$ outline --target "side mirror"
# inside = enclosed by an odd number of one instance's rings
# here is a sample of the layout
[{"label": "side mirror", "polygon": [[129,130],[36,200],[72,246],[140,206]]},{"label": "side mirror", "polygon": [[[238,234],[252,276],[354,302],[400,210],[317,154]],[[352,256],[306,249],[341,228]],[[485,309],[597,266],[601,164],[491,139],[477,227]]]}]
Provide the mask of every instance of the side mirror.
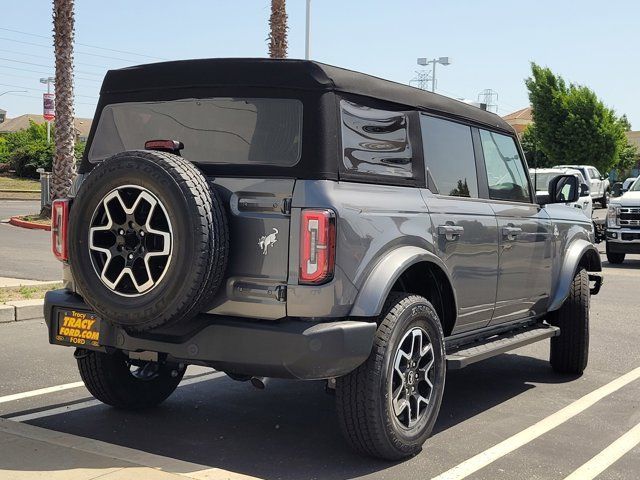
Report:
[{"label": "side mirror", "polygon": [[580,185],[578,177],[574,175],[560,175],[553,178],[549,183],[549,203],[570,203],[575,202],[579,199],[580,189]]},{"label": "side mirror", "polygon": [[582,183],[580,186],[580,197],[586,197],[590,195],[590,190],[589,186],[585,183]]}]

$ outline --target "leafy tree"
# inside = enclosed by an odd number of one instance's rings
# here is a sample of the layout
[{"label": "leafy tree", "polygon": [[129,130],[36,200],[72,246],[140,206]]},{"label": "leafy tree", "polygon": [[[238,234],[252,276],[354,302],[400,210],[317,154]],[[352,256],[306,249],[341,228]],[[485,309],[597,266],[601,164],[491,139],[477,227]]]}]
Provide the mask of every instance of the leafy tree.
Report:
[{"label": "leafy tree", "polygon": [[625,127],[630,126],[626,117],[617,118],[613,110],[605,106],[589,88],[579,85],[566,83],[563,78],[554,74],[550,69],[531,63],[532,75],[525,81],[529,94],[535,127],[529,134],[535,148],[545,155],[551,164],[590,164],[605,172],[616,166],[621,161],[621,155],[626,147]]},{"label": "leafy tree", "polygon": [[529,168],[530,167],[535,168],[544,168],[553,166],[554,162],[548,158],[542,150],[540,146],[535,127],[535,124],[530,124],[525,129],[522,135],[521,142]]},{"label": "leafy tree", "polygon": [[[8,133],[0,136],[0,162],[9,164],[9,168],[15,171],[17,176],[38,178],[36,170],[42,168],[51,172],[54,154],[54,143],[47,143],[46,125],[31,121],[28,128],[15,132]],[[75,146],[75,159],[81,158],[85,144],[78,142]],[[52,126],[52,132],[55,133],[55,126]]]}]

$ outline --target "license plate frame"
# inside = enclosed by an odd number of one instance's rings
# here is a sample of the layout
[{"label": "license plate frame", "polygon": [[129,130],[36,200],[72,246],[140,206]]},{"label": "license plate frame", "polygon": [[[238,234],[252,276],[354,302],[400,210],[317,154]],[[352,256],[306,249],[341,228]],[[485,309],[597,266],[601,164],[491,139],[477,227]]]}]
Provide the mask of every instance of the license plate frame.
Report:
[{"label": "license plate frame", "polygon": [[56,311],[55,333],[54,334],[55,342],[59,344],[87,348],[100,348],[100,337],[101,319],[93,312],[86,310],[59,308]]}]

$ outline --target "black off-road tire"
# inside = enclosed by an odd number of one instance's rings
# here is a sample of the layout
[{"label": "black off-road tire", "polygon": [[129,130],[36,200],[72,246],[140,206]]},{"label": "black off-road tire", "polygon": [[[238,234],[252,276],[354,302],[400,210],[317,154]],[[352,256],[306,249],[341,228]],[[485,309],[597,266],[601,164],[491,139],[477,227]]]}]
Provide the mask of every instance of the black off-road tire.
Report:
[{"label": "black off-road tire", "polygon": [[180,368],[179,365],[162,363],[153,365],[157,370],[154,376],[148,379],[137,378],[132,374],[126,357],[120,352],[113,354],[84,350],[79,350],[76,355],[77,363],[81,377],[86,387],[95,398],[106,404],[123,409],[141,409],[153,407],[161,403],[171,395],[180,383],[185,371],[184,367]]},{"label": "black off-road tire", "polygon": [[625,253],[611,252],[610,252],[608,243],[607,242],[606,249],[606,253],[607,261],[611,264],[622,264],[624,261],[625,257]]},{"label": "black off-road tire", "polygon": [[608,196],[605,192],[605,194],[599,201],[599,202],[603,209],[604,208],[606,209],[608,205]]},{"label": "black off-road tire", "polygon": [[[366,362],[348,375],[338,378],[336,382],[336,405],[340,427],[344,436],[353,449],[364,454],[388,460],[397,460],[414,455],[419,452],[432,430],[440,408],[444,387],[446,366],[445,361],[444,338],[441,324],[434,308],[425,298],[416,295],[394,292],[389,297],[380,316],[371,354]],[[428,333],[432,344],[435,363],[432,400],[423,420],[416,425],[413,431],[403,430],[395,418],[388,390],[393,360],[398,344],[406,332],[418,325]]]},{"label": "black off-road tire", "polygon": [[585,269],[579,269],[572,282],[569,295],[559,310],[550,313],[548,319],[549,323],[560,328],[560,335],[551,338],[550,361],[552,368],[559,373],[581,375],[588,364],[589,342],[589,314],[590,294],[588,274]]},{"label": "black off-road tire", "polygon": [[[71,208],[69,227],[69,260],[77,288],[87,304],[105,320],[131,331],[143,331],[187,320],[206,308],[219,288],[225,275],[229,244],[229,231],[224,206],[205,177],[191,162],[177,155],[154,151],[130,151],[117,154],[105,160],[95,167],[83,182]],[[89,248],[89,230],[94,212],[107,193],[126,185],[135,185],[147,189],[161,201],[172,226],[172,256],[165,273],[156,286],[140,296],[121,296],[104,284],[94,269]]]}]

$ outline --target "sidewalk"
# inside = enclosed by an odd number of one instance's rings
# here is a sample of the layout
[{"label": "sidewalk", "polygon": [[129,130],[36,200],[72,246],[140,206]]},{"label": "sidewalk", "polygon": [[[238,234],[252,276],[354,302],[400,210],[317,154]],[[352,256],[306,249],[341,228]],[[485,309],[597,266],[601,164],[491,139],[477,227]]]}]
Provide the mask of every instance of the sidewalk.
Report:
[{"label": "sidewalk", "polygon": [[87,480],[99,478],[103,480],[128,480],[133,479],[156,480],[184,479],[235,480],[244,480],[255,478],[232,472],[152,454],[91,439],[45,429],[31,425],[0,418],[0,476],[3,480],[42,479]]}]

